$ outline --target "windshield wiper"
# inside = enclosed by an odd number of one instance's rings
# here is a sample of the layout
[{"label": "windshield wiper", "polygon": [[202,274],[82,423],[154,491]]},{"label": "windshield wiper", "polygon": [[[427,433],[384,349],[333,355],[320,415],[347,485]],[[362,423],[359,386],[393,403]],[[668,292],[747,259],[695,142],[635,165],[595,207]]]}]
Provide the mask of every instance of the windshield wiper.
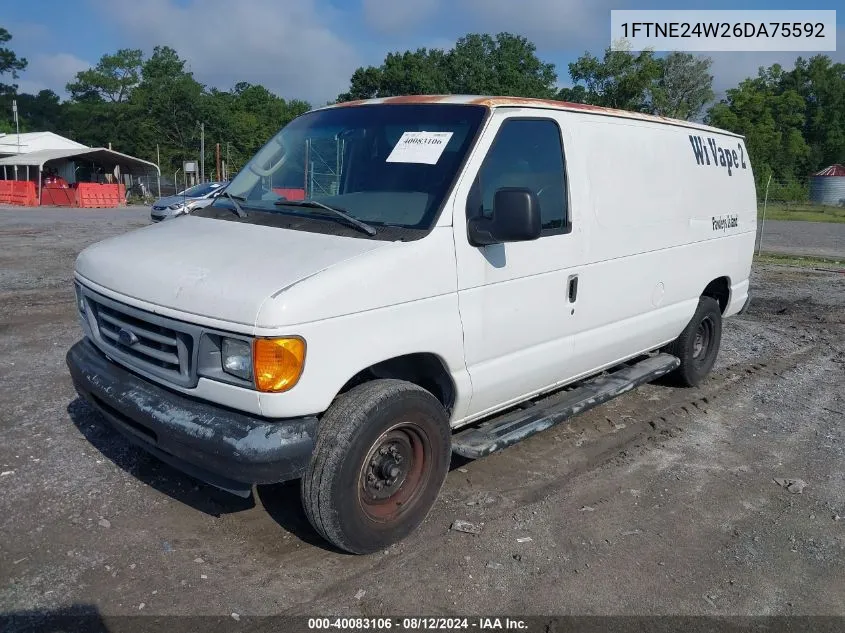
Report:
[{"label": "windshield wiper", "polygon": [[245,201],[247,200],[243,197],[239,196],[233,196],[227,191],[225,190],[221,193],[232,202],[236,213],[240,218],[246,218],[247,214],[240,205],[237,200],[238,199]]},{"label": "windshield wiper", "polygon": [[277,200],[274,204],[280,206],[289,206],[313,208],[318,208],[326,210],[345,220],[371,237],[376,235],[377,231],[374,227],[356,218],[339,208],[330,206],[314,200]]}]

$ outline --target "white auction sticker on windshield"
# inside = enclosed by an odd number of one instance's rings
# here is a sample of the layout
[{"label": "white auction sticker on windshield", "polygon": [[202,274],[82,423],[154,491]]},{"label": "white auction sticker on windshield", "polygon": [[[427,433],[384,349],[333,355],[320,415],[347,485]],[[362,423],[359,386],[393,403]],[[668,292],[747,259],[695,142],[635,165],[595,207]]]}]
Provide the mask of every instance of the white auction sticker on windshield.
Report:
[{"label": "white auction sticker on windshield", "polygon": [[436,164],[454,132],[436,132],[416,131],[414,132],[404,132],[385,162],[408,163]]}]

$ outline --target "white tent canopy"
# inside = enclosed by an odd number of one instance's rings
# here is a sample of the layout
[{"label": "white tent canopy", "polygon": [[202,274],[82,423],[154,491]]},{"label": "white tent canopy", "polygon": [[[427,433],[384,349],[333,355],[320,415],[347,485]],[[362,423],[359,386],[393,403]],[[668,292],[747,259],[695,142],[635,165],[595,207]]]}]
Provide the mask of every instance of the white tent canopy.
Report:
[{"label": "white tent canopy", "polygon": [[27,132],[22,134],[0,133],[0,156],[12,154],[22,154],[46,150],[87,149],[87,146],[52,132]]},{"label": "white tent canopy", "polygon": [[81,149],[51,149],[13,155],[0,158],[0,166],[37,166],[39,171],[43,170],[44,164],[50,161],[60,159],[81,158],[124,167],[126,172],[130,173],[134,171],[132,167],[140,168],[144,171],[149,171],[152,167],[158,174],[159,170],[155,163],[147,161],[105,148],[89,148],[81,145]]}]

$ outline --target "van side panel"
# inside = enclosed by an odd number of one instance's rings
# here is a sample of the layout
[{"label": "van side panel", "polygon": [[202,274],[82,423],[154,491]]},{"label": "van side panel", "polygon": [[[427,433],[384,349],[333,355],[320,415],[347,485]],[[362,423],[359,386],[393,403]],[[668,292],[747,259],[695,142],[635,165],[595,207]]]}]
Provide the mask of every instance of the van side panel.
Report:
[{"label": "van side panel", "polygon": [[[493,120],[509,117],[550,117],[559,123],[565,152],[571,234],[477,249],[466,242],[466,212],[468,185],[484,155],[473,157],[452,201],[465,353],[473,391],[471,404],[456,425],[467,423],[659,347],[676,338],[689,321],[706,286],[716,278],[727,277],[731,292],[725,316],[738,312],[746,299],[756,228],[756,198],[751,166],[741,137],[672,125],[586,113],[498,107]],[[577,301],[566,303],[567,280],[578,276]],[[495,130],[487,129],[478,146],[486,151]],[[549,318],[559,325],[554,338],[549,338]]]},{"label": "van side panel", "polygon": [[732,293],[726,315],[738,312],[746,298],[756,230],[756,196],[751,168],[742,139],[673,126],[604,117],[564,113],[560,122],[572,132],[569,151],[572,193],[583,206],[581,217],[589,223],[585,265],[580,274],[580,331],[575,335],[570,370],[579,375],[645,348],[653,348],[676,338],[693,314],[703,290],[714,278],[728,277]]},{"label": "van side panel", "polygon": [[[754,233],[756,228],[756,197],[750,165],[741,139],[730,136],[706,135],[694,130],[660,124],[581,116],[574,136],[573,159],[581,158],[590,184],[590,195],[595,231],[589,246],[588,257],[593,263],[696,242],[719,240],[741,234]],[[720,164],[728,153],[740,163],[739,167]],[[750,256],[752,249],[742,255]]]}]

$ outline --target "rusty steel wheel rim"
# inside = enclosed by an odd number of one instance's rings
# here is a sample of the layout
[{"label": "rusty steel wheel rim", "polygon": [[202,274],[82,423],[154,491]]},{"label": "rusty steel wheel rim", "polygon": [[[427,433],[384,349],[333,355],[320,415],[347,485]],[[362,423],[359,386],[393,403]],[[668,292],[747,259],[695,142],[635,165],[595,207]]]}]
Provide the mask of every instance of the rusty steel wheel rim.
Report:
[{"label": "rusty steel wheel rim", "polygon": [[714,337],[714,325],[709,316],[702,320],[697,329],[693,343],[693,357],[696,362],[703,363],[707,356]]},{"label": "rusty steel wheel rim", "polygon": [[426,488],[432,469],[432,453],[431,444],[425,431],[415,423],[403,422],[388,429],[375,441],[362,465],[359,478],[358,492],[360,505],[367,517],[374,522],[385,523],[393,522],[410,510]]}]

